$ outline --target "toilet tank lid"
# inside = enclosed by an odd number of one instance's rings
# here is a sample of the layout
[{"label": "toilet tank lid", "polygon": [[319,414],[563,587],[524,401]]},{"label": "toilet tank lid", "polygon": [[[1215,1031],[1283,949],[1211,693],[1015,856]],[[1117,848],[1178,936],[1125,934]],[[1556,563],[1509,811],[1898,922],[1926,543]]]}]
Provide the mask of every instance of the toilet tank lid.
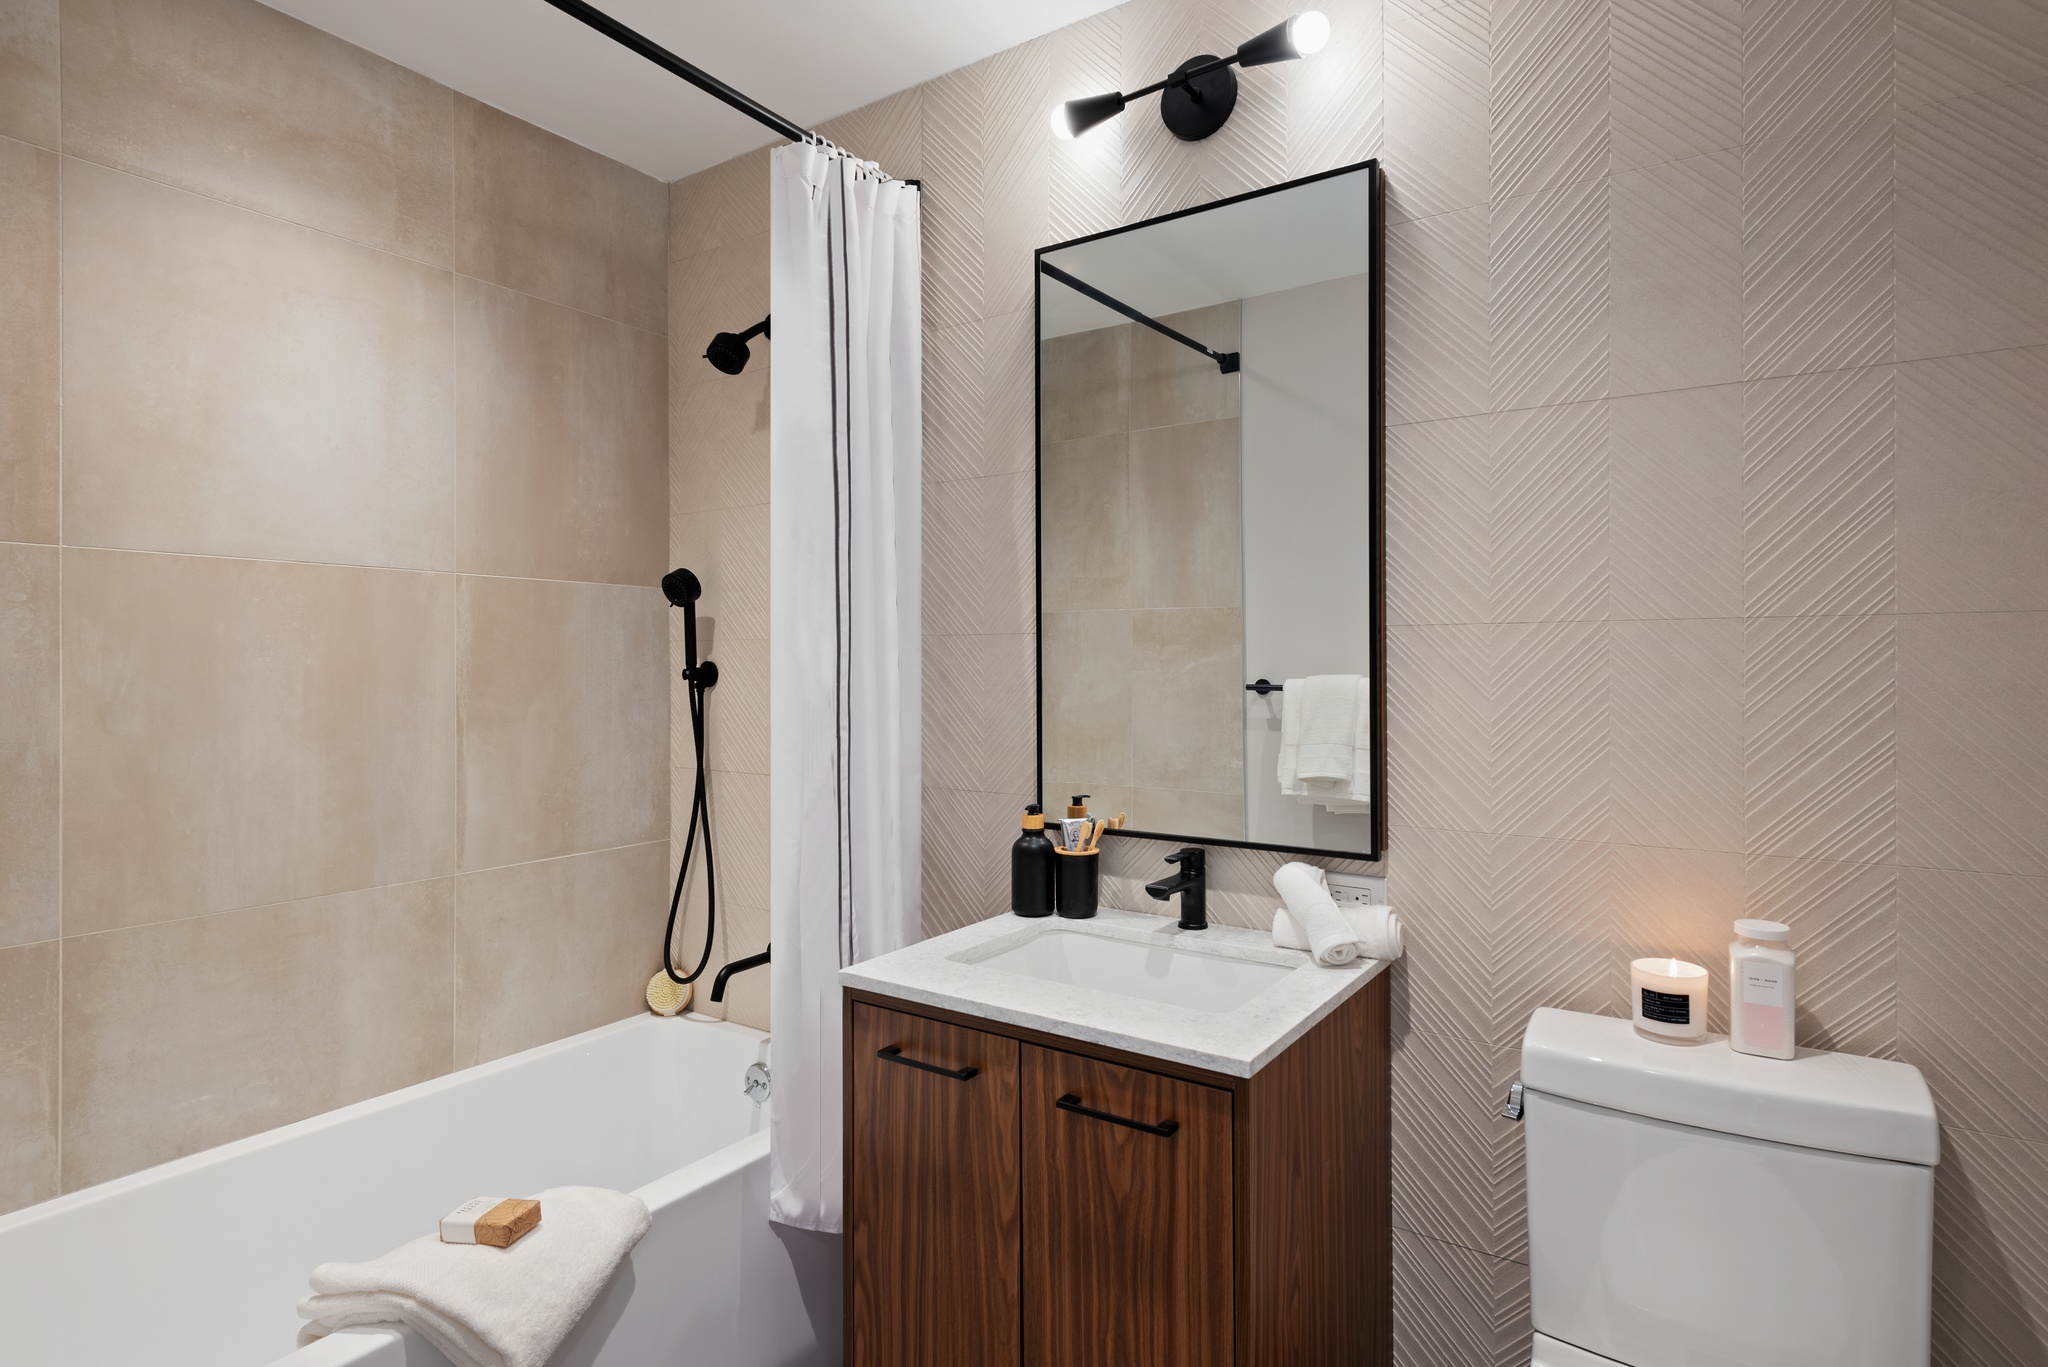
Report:
[{"label": "toilet tank lid", "polygon": [[1643,1038],[1627,1020],[1540,1007],[1531,1017],[1522,1044],[1521,1080],[1526,1089],[1673,1123],[1828,1151],[1931,1166],[1939,1160],[1939,1129],[1931,1095],[1918,1069],[1906,1063],[1804,1049],[1792,1061],[1761,1058],[1732,1051],[1724,1036],[1710,1035],[1698,1045],[1669,1045]]}]

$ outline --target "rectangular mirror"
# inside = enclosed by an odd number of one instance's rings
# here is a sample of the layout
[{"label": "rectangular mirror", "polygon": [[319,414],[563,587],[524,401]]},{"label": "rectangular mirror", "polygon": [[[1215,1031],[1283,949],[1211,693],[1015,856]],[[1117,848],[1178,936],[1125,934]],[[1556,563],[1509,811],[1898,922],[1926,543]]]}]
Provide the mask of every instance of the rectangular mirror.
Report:
[{"label": "rectangular mirror", "polygon": [[1379,167],[1372,161],[1038,251],[1039,797],[1057,817],[1070,795],[1087,793],[1097,815],[1128,814],[1127,834],[1378,860],[1385,846],[1382,263]]}]

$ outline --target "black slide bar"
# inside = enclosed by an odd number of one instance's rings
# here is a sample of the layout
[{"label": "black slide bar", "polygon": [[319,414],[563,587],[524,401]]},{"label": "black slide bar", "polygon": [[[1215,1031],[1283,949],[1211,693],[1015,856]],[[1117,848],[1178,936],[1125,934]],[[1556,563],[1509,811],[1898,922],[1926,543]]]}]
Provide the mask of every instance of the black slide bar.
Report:
[{"label": "black slide bar", "polygon": [[1103,305],[1176,341],[1204,355],[1218,364],[1220,373],[1229,374],[1239,371],[1240,353],[1221,353],[1160,322],[1040,258],[1040,269],[1047,275]]}]

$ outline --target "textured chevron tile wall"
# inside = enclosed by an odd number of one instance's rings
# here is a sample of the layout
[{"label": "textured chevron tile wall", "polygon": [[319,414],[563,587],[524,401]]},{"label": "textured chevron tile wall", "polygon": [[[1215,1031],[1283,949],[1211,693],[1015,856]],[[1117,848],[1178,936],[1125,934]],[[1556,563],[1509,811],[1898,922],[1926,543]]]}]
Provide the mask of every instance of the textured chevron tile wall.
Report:
[{"label": "textured chevron tile wall", "polygon": [[[1625,959],[1654,949],[1717,962],[1735,916],[1789,920],[1803,953],[1801,1034],[1809,1043],[1913,1060],[1928,1073],[1948,1126],[1937,1211],[1937,1362],[2041,1367],[2048,1354],[2048,1023],[2024,1009],[2048,964],[2048,9],[2028,0],[1329,0],[1333,43],[1312,61],[1249,74],[1235,119],[1209,143],[1180,145],[1142,107],[1072,145],[1043,134],[1055,99],[1152,79],[1196,51],[1221,51],[1289,11],[1257,0],[1139,0],[836,121],[827,134],[925,186],[926,926],[934,932],[1003,909],[1005,844],[1032,785],[1030,248],[1376,154],[1388,168],[1391,882],[1412,946],[1396,973],[1397,1358],[1445,1367],[1526,1361],[1528,1323],[1520,1133],[1492,1116],[1528,1013],[1540,1004],[1619,1013]],[[730,381],[696,359],[696,341],[765,312],[766,161],[757,153],[673,187],[673,548],[707,576],[722,663],[765,669],[765,359]],[[765,936],[765,712],[723,689],[711,762],[724,786],[734,953]],[[1217,914],[1248,925],[1269,913],[1274,856],[1228,851],[1211,860]],[[1110,896],[1137,907],[1160,850],[1122,844],[1109,867]]]}]

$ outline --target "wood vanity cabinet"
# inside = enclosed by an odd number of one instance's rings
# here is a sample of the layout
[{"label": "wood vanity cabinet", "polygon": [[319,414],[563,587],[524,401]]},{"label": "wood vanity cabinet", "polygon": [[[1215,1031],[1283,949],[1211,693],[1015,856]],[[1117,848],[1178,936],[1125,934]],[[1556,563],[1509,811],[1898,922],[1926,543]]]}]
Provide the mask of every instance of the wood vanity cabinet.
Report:
[{"label": "wood vanity cabinet", "polygon": [[1251,1078],[1237,1078],[855,990],[846,995],[846,1352],[852,1367],[1348,1367],[1392,1362],[1387,977],[1380,974]]}]

